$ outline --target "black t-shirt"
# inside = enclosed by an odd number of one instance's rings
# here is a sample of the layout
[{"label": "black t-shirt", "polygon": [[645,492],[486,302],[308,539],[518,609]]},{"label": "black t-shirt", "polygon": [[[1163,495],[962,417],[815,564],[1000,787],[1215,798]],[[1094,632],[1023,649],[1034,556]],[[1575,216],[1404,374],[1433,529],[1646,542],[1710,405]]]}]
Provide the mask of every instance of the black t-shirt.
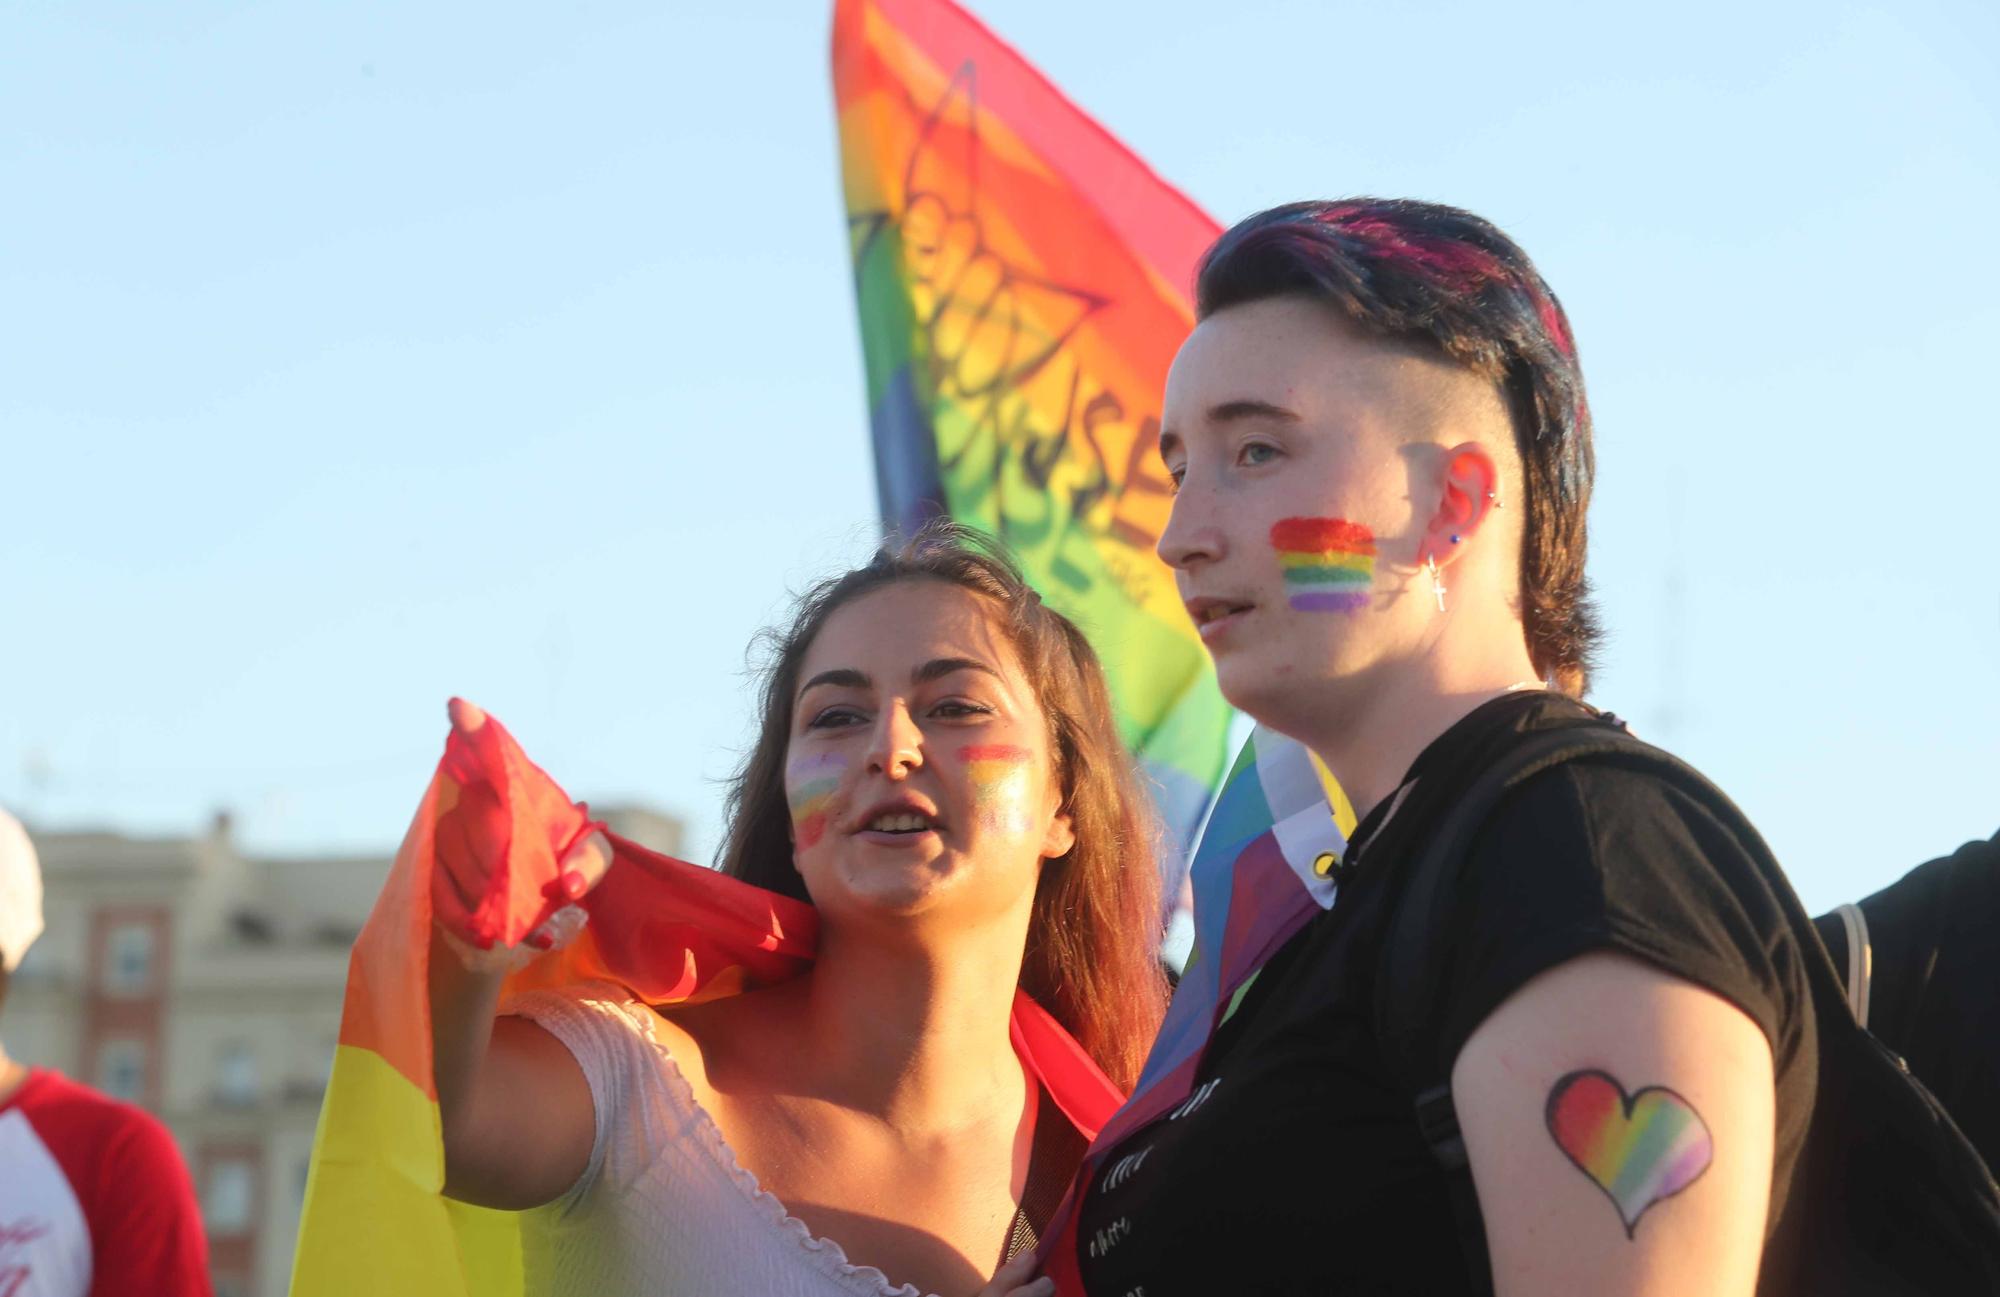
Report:
[{"label": "black t-shirt", "polygon": [[[1889,1047],[1904,1056],[1910,1069],[1935,1094],[1991,1167],[2000,1168],[2000,940],[2000,833],[1991,840],[1967,843],[1952,855],[1922,864],[1888,887],[1861,901],[1873,955],[1869,1028]],[[1848,968],[1846,932],[1837,914],[1816,921],[1843,979]]]},{"label": "black t-shirt", "polygon": [[[1508,695],[1480,708],[1434,742],[1411,767],[1409,794],[1384,823],[1391,797],[1359,826],[1344,860],[1337,904],[1302,930],[1266,965],[1212,1040],[1189,1100],[1105,1156],[1079,1216],[1078,1264],[1091,1297],[1212,1297],[1217,1293],[1454,1294],[1471,1288],[1445,1187],[1376,1038],[1373,1010],[1381,931],[1390,916],[1398,872],[1451,799],[1521,734],[1576,720],[1577,705],[1552,694]],[[1592,950],[1625,952],[1724,996],[1757,1022],[1772,1045],[1777,1083],[1776,1154],[1766,1258],[1767,1283],[1789,1271],[1796,1223],[1785,1212],[1816,1089],[1816,1043],[1804,967],[1779,905],[1733,834],[1700,804],[1645,774],[1589,762],[1563,765],[1525,781],[1502,801],[1472,844],[1450,940],[1441,1017],[1447,1059],[1504,999],[1535,975]]]}]

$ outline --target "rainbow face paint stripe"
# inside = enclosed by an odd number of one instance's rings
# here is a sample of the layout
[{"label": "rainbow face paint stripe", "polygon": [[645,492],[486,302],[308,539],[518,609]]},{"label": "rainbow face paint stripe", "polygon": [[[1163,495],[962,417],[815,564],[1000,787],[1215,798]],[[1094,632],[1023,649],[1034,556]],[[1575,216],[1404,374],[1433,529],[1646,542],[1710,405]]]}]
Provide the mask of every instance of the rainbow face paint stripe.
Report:
[{"label": "rainbow face paint stripe", "polygon": [[1016,834],[1026,832],[1030,822],[1032,750],[1021,746],[995,744],[962,746],[957,753],[965,763],[973,792],[975,814],[982,827],[993,832]]},{"label": "rainbow face paint stripe", "polygon": [[1641,1216],[1654,1204],[1684,1190],[1702,1174],[1713,1159],[1713,1137],[1700,1116],[1684,1098],[1666,1087],[1646,1086],[1628,1097],[1617,1079],[1600,1070],[1583,1070],[1566,1075],[1552,1088],[1546,1108],[1547,1127],[1564,1154],[1613,1201],[1630,1238]]},{"label": "rainbow face paint stripe", "polygon": [[1337,518],[1284,518],[1273,525],[1269,538],[1278,555],[1291,608],[1302,611],[1357,612],[1369,606],[1376,551],[1372,534],[1365,526]]},{"label": "rainbow face paint stripe", "polygon": [[788,764],[786,772],[786,792],[798,848],[805,849],[815,846],[823,836],[830,818],[832,800],[847,766],[846,758],[835,753],[797,758]]}]

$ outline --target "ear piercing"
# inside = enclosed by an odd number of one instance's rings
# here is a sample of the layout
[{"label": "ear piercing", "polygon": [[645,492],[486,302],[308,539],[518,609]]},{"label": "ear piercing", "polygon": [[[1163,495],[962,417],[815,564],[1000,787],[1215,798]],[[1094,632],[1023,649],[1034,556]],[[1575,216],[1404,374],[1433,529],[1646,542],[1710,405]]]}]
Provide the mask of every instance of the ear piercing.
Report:
[{"label": "ear piercing", "polygon": [[1494,508],[1497,509],[1504,507],[1498,498],[1496,493],[1489,490],[1486,494],[1487,499],[1491,502]]},{"label": "ear piercing", "polygon": [[1447,591],[1435,561],[1435,554],[1426,557],[1426,564],[1433,586],[1433,590],[1439,612],[1443,612],[1445,608],[1445,595]]},{"label": "ear piercing", "polygon": [[1452,534],[1449,539],[1452,544],[1456,545],[1460,543],[1461,537],[1457,534]]}]

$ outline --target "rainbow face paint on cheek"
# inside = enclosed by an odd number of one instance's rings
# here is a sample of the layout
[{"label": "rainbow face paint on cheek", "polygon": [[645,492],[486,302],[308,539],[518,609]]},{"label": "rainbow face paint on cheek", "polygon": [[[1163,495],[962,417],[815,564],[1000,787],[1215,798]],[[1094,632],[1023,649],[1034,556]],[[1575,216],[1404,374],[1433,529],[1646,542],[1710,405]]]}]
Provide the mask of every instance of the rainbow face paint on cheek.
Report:
[{"label": "rainbow face paint on cheek", "polygon": [[1356,612],[1369,606],[1376,552],[1372,532],[1362,525],[1338,518],[1284,518],[1273,525],[1269,538],[1278,555],[1290,607],[1299,611]]},{"label": "rainbow face paint on cheek", "polygon": [[1031,822],[1032,796],[1032,751],[1024,747],[1000,744],[967,746],[959,749],[958,754],[965,764],[972,787],[975,813],[982,828],[992,832],[1016,835],[1026,832]]},{"label": "rainbow face paint on cheek", "polygon": [[798,848],[805,849],[815,846],[823,836],[830,819],[832,802],[848,763],[844,757],[833,753],[795,759],[788,764],[786,772],[786,793]]}]

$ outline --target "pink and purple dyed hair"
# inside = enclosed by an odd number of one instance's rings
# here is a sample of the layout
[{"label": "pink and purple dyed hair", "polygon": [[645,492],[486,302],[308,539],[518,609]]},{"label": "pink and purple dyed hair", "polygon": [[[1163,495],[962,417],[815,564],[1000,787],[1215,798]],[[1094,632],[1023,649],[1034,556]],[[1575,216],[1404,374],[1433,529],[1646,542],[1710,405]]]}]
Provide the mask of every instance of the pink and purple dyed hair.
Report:
[{"label": "pink and purple dyed hair", "polygon": [[1510,404],[1523,471],[1521,584],[1524,631],[1536,667],[1572,693],[1582,693],[1601,634],[1585,577],[1586,515],[1594,473],[1591,419],[1572,332],[1559,301],[1520,247],[1490,223],[1461,209],[1411,200],[1359,199],[1288,204],[1253,215],[1227,230],[1205,254],[1196,274],[1197,317],[1279,296],[1304,296],[1329,303],[1367,333],[1428,341],[1448,357],[1499,384]]}]

